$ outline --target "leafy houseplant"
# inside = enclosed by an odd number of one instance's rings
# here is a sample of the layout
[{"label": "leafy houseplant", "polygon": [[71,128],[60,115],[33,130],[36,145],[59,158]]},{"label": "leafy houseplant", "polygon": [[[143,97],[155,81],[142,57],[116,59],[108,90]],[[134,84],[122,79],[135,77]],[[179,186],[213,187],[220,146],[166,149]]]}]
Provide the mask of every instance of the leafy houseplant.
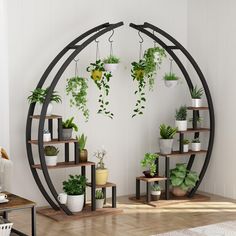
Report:
[{"label": "leafy houseplant", "polygon": [[46,146],[45,145],[44,150],[46,165],[49,166],[56,166],[57,164],[57,154],[59,153],[59,149],[54,146]]},{"label": "leafy houseplant", "polygon": [[151,197],[152,201],[158,201],[160,199],[161,193],[161,189],[159,184],[154,183],[151,187]]},{"label": "leafy houseplant", "polygon": [[104,195],[102,191],[103,190],[96,190],[95,196],[96,200],[96,209],[98,209],[103,208],[104,202]]},{"label": "leafy houseplant", "polygon": [[109,101],[107,101],[107,97],[109,94],[110,89],[109,82],[112,75],[110,71],[105,71],[104,64],[101,60],[98,60],[94,63],[90,63],[90,65],[91,66],[87,67],[87,71],[91,73],[91,77],[94,81],[100,91],[99,99],[98,101],[100,104],[99,109],[97,113],[106,115],[107,116],[112,119],[114,116],[114,114],[110,111],[107,110],[107,106],[109,105]]},{"label": "leafy houseplant", "polygon": [[107,71],[114,72],[116,70],[117,66],[120,61],[121,60],[117,57],[113,55],[110,55],[110,56],[104,59],[103,61],[105,70]]},{"label": "leafy houseplant", "polygon": [[181,106],[180,108],[176,110],[175,119],[176,119],[175,123],[178,130],[179,131],[186,131],[187,129],[187,107],[185,106]]},{"label": "leafy houseplant", "polygon": [[203,88],[199,88],[198,90],[197,84],[191,91],[192,103],[192,107],[201,107],[202,105],[202,98],[201,98],[204,93],[204,92]]},{"label": "leafy houseplant", "polygon": [[94,156],[99,160],[96,167],[96,185],[102,185],[106,184],[108,177],[108,170],[109,169],[105,168],[104,159],[106,155],[106,152],[103,148],[102,150],[98,150],[98,151],[94,153]]},{"label": "leafy houseplant", "polygon": [[184,139],[183,142],[183,152],[188,152],[189,148],[189,143],[191,142],[187,139]]},{"label": "leafy houseplant", "polygon": [[144,157],[145,158],[141,160],[141,166],[144,168],[148,168],[150,169],[143,172],[145,176],[145,177],[150,178],[155,177],[157,175],[156,170],[156,160],[159,156],[158,154],[154,153],[146,153]]},{"label": "leafy houseplant", "polygon": [[87,149],[85,149],[85,146],[87,141],[87,137],[83,134],[81,136],[77,137],[78,142],[79,146],[80,156],[80,160],[78,161],[83,162],[87,162],[88,154]]},{"label": "leafy houseplant", "polygon": [[75,117],[72,117],[66,120],[67,121],[62,121],[62,139],[65,140],[69,140],[72,136],[73,128],[77,133],[78,129],[77,125],[73,122],[74,118]]},{"label": "leafy houseplant", "polygon": [[162,124],[160,126],[160,134],[161,138],[159,139],[160,149],[161,154],[162,154],[166,155],[171,153],[172,151],[173,142],[173,138],[177,131],[177,128],[174,128],[168,125]]},{"label": "leafy houseplant", "polygon": [[67,201],[68,209],[72,212],[78,212],[82,210],[84,203],[84,196],[86,185],[86,177],[81,175],[77,175],[73,176],[74,175],[69,175],[69,179],[68,180],[63,182],[63,188],[64,192],[68,194]]},{"label": "leafy houseplant", "polygon": [[77,77],[74,77],[67,79],[67,83],[66,90],[67,95],[71,95],[70,103],[71,107],[74,106],[79,110],[81,110],[86,120],[87,121],[88,121],[89,115],[89,111],[87,107],[87,88],[88,90],[87,80],[86,78],[75,76]]},{"label": "leafy houseplant", "polygon": [[192,142],[192,151],[200,151],[201,149],[201,143],[199,139],[197,138],[195,139],[193,139]]},{"label": "leafy houseplant", "polygon": [[170,73],[166,73],[163,78],[165,82],[166,87],[175,87],[177,84],[179,80],[179,78],[172,72],[168,72]]},{"label": "leafy houseplant", "polygon": [[197,173],[193,171],[188,171],[187,169],[187,165],[184,163],[179,163],[178,165],[177,163],[175,168],[170,170],[170,179],[172,187],[173,187],[172,192],[175,196],[182,196],[186,195],[187,191],[195,186],[197,181],[199,180],[199,177]]}]

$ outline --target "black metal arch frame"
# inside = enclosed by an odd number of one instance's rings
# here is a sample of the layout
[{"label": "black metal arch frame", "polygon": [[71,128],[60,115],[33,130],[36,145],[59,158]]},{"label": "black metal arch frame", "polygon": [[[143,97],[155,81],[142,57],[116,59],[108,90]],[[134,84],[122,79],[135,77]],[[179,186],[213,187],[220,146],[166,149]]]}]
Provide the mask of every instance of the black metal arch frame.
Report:
[{"label": "black metal arch frame", "polygon": [[[41,111],[38,130],[38,149],[41,166],[46,183],[54,199],[49,195],[41,181],[36,169],[32,167],[35,165],[32,149],[32,145],[28,142],[31,140],[32,122],[31,116],[34,114],[35,107],[35,103],[30,104],[27,118],[26,133],[26,146],[28,159],[33,176],[41,192],[53,209],[58,210],[62,209],[66,214],[70,215],[72,214],[67,207],[59,202],[57,198],[58,194],[52,182],[46,165],[44,152],[43,149],[43,132],[47,108],[50,102],[51,96],[55,88],[63,73],[75,57],[87,46],[100,36],[123,25],[123,22],[119,22],[115,24],[105,23],[87,31],[68,44],[51,62],[42,76],[36,88],[42,88],[50,73],[57,64],[68,51],[72,50],[72,52],[63,63],[54,77],[49,87],[47,95]],[[200,178],[195,187],[188,196],[192,197],[201,183],[207,169],[210,159],[213,146],[215,125],[214,118],[214,109],[209,89],[205,79],[200,69],[194,59],[182,45],[171,36],[162,30],[148,23],[144,23],[143,25],[136,25],[131,23],[130,26],[135,29],[145,34],[154,40],[167,51],[167,52],[174,60],[180,69],[184,76],[190,90],[193,86],[189,74],[180,60],[172,50],[180,50],[187,58],[194,68],[197,73],[205,91],[206,96],[209,108],[210,118],[210,132],[209,143],[207,152],[203,167],[200,173]],[[150,29],[160,34],[174,44],[173,46],[169,46],[147,29]],[[193,163],[196,155],[191,155],[188,165],[188,169],[191,169]],[[199,132],[195,132],[195,137],[199,136]],[[83,39],[87,39],[80,44],[79,44]],[[196,115],[199,116],[198,112]]]}]

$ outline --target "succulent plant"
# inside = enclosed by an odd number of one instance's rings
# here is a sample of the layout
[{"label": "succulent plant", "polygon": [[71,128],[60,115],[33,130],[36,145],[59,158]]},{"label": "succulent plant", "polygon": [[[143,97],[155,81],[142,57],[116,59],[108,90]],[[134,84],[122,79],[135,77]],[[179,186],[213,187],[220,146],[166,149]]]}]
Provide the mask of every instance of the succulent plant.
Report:
[{"label": "succulent plant", "polygon": [[59,154],[59,149],[54,146],[45,146],[44,148],[44,152],[46,156],[57,156],[58,152]]}]

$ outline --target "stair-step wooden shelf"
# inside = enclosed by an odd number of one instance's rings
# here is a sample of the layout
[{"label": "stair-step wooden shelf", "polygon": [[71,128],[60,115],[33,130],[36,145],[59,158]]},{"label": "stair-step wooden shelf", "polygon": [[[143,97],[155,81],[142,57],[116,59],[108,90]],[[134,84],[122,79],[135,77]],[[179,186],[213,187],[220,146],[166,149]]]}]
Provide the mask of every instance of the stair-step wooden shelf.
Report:
[{"label": "stair-step wooden shelf", "polygon": [[195,154],[197,155],[198,154],[206,154],[207,152],[207,150],[193,151],[189,150],[191,151],[180,153],[182,152],[176,151],[174,151],[170,154],[165,154],[167,155],[159,153],[157,154],[164,157],[170,157],[170,158],[174,157],[187,156]]},{"label": "stair-step wooden shelf", "polygon": [[203,132],[208,132],[211,130],[208,128],[199,128],[195,129],[191,128],[189,128],[185,131],[177,131],[177,133],[188,133]]},{"label": "stair-step wooden shelf", "polygon": [[[58,162],[56,166],[47,166],[48,169],[56,169],[69,168],[74,167],[89,166],[95,165],[95,163],[93,162],[82,162],[78,164],[74,164],[76,163],[73,161],[69,161],[71,162]],[[33,168],[38,169],[42,169],[42,166],[39,164],[35,164],[37,165],[32,165]]]},{"label": "stair-step wooden shelf", "polygon": [[209,108],[207,107],[190,107],[192,106],[186,108],[189,110],[209,110]]},{"label": "stair-step wooden shelf", "polygon": [[162,181],[167,180],[167,178],[162,176],[155,177],[151,178],[148,178],[144,176],[143,176],[136,177],[136,180],[140,180],[146,182],[151,182]]},{"label": "stair-step wooden shelf", "polygon": [[[97,185],[96,183],[96,188],[107,188],[111,187],[116,186],[116,184],[109,182],[105,183],[107,184],[101,185]],[[87,186],[90,187],[93,185],[90,183],[86,183]]]},{"label": "stair-step wooden shelf", "polygon": [[[65,140],[52,139],[51,141],[45,142],[43,143],[46,144],[59,144],[70,143],[74,143],[78,141],[77,139],[73,139]],[[38,140],[31,140],[29,141],[28,142],[28,143],[38,145]]]},{"label": "stair-step wooden shelf", "polygon": [[[59,115],[51,115],[49,116],[45,116],[45,119],[59,119],[63,117]],[[30,118],[35,119],[40,119],[40,115],[34,115],[30,116]]]}]

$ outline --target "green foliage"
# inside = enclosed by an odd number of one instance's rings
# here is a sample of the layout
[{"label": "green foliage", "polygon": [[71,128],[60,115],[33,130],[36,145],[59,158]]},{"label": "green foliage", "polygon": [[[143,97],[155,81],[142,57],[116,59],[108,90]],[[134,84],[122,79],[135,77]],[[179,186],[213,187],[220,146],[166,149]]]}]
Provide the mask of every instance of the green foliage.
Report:
[{"label": "green foliage", "polygon": [[[198,123],[200,123],[204,120],[203,119],[202,117],[198,117],[197,120]],[[193,122],[193,118],[191,118],[190,117],[189,122]]]},{"label": "green foliage", "polygon": [[187,139],[184,139],[183,142],[184,145],[189,144],[191,142]]},{"label": "green foliage", "polygon": [[103,190],[96,190],[95,198],[98,199],[104,199],[104,195],[102,191]]},{"label": "green foliage", "polygon": [[173,138],[177,131],[177,128],[174,128],[168,125],[162,124],[160,126],[160,135],[162,139],[173,139]]},{"label": "green foliage", "polygon": [[181,106],[180,108],[176,110],[176,115],[175,116],[176,120],[180,121],[183,120],[187,120],[187,107],[185,106]]},{"label": "green foliage", "polygon": [[96,60],[96,62],[94,63],[90,63],[90,66],[87,67],[87,71],[90,72],[92,72],[96,70],[101,71],[105,71],[104,67],[104,63],[100,60]]},{"label": "green foliage", "polygon": [[84,194],[86,186],[86,181],[87,181],[86,177],[81,175],[77,175],[73,176],[74,175],[69,175],[69,179],[68,180],[63,182],[63,188],[64,192],[68,194],[69,195],[80,195]]},{"label": "green foliage", "polygon": [[171,73],[166,73],[163,79],[168,81],[172,81],[179,80],[179,79],[175,74],[170,72]]},{"label": "green foliage", "polygon": [[154,183],[151,187],[151,190],[154,191],[161,191],[161,188],[159,184]]},{"label": "green foliage", "polygon": [[149,168],[150,174],[152,176],[154,176],[156,172],[156,162],[155,164],[156,159],[160,156],[158,154],[154,153],[146,153],[143,160],[141,160],[141,163],[140,161],[142,167],[145,168]]},{"label": "green foliage", "polygon": [[73,130],[77,132],[78,130],[78,129],[77,125],[73,122],[74,118],[75,117],[72,117],[68,119],[67,120],[62,122],[62,125],[63,129],[71,129],[69,128],[75,129]]},{"label": "green foliage", "polygon": [[201,99],[202,96],[204,92],[203,88],[198,89],[197,86],[197,84],[191,91],[191,97],[194,99]]},{"label": "green foliage", "polygon": [[199,139],[200,138],[196,138],[192,140],[192,143],[201,143]]},{"label": "green foliage", "polygon": [[87,88],[88,90],[87,80],[86,78],[80,77],[76,76],[78,77],[75,77],[67,79],[67,84],[66,89],[67,95],[71,95],[70,104],[71,106],[75,106],[78,110],[81,110],[86,120],[87,121],[88,121],[89,115],[89,111],[87,107]]},{"label": "green foliage", "polygon": [[98,150],[98,151],[94,153],[94,156],[99,160],[97,164],[97,169],[107,169],[105,168],[104,159],[105,157],[107,152],[103,149],[102,150]]},{"label": "green foliage", "polygon": [[81,136],[77,137],[78,142],[79,146],[80,151],[81,150],[85,149],[85,147],[87,140],[87,135],[86,137],[83,133]]},{"label": "green foliage", "polygon": [[187,165],[184,163],[179,163],[178,165],[177,163],[175,168],[170,170],[170,177],[171,185],[175,187],[179,187],[183,190],[186,191],[189,189],[194,187],[199,179],[199,177],[197,173],[193,171],[188,171],[187,169]]},{"label": "green foliage", "polygon": [[58,152],[59,154],[59,149],[54,146],[45,146],[44,148],[44,152],[45,156],[57,156]]},{"label": "green foliage", "polygon": [[117,57],[113,55],[111,55],[109,56],[103,60],[103,63],[106,64],[118,64],[120,61],[121,60]]},{"label": "green foliage", "polygon": [[[37,88],[33,91],[31,91],[31,95],[28,97],[28,101],[31,103],[38,103],[43,104],[47,95],[49,88],[44,89],[42,88]],[[50,102],[54,102],[53,101],[57,103],[62,102],[61,98],[57,91],[53,91],[52,96],[51,94]]]}]

